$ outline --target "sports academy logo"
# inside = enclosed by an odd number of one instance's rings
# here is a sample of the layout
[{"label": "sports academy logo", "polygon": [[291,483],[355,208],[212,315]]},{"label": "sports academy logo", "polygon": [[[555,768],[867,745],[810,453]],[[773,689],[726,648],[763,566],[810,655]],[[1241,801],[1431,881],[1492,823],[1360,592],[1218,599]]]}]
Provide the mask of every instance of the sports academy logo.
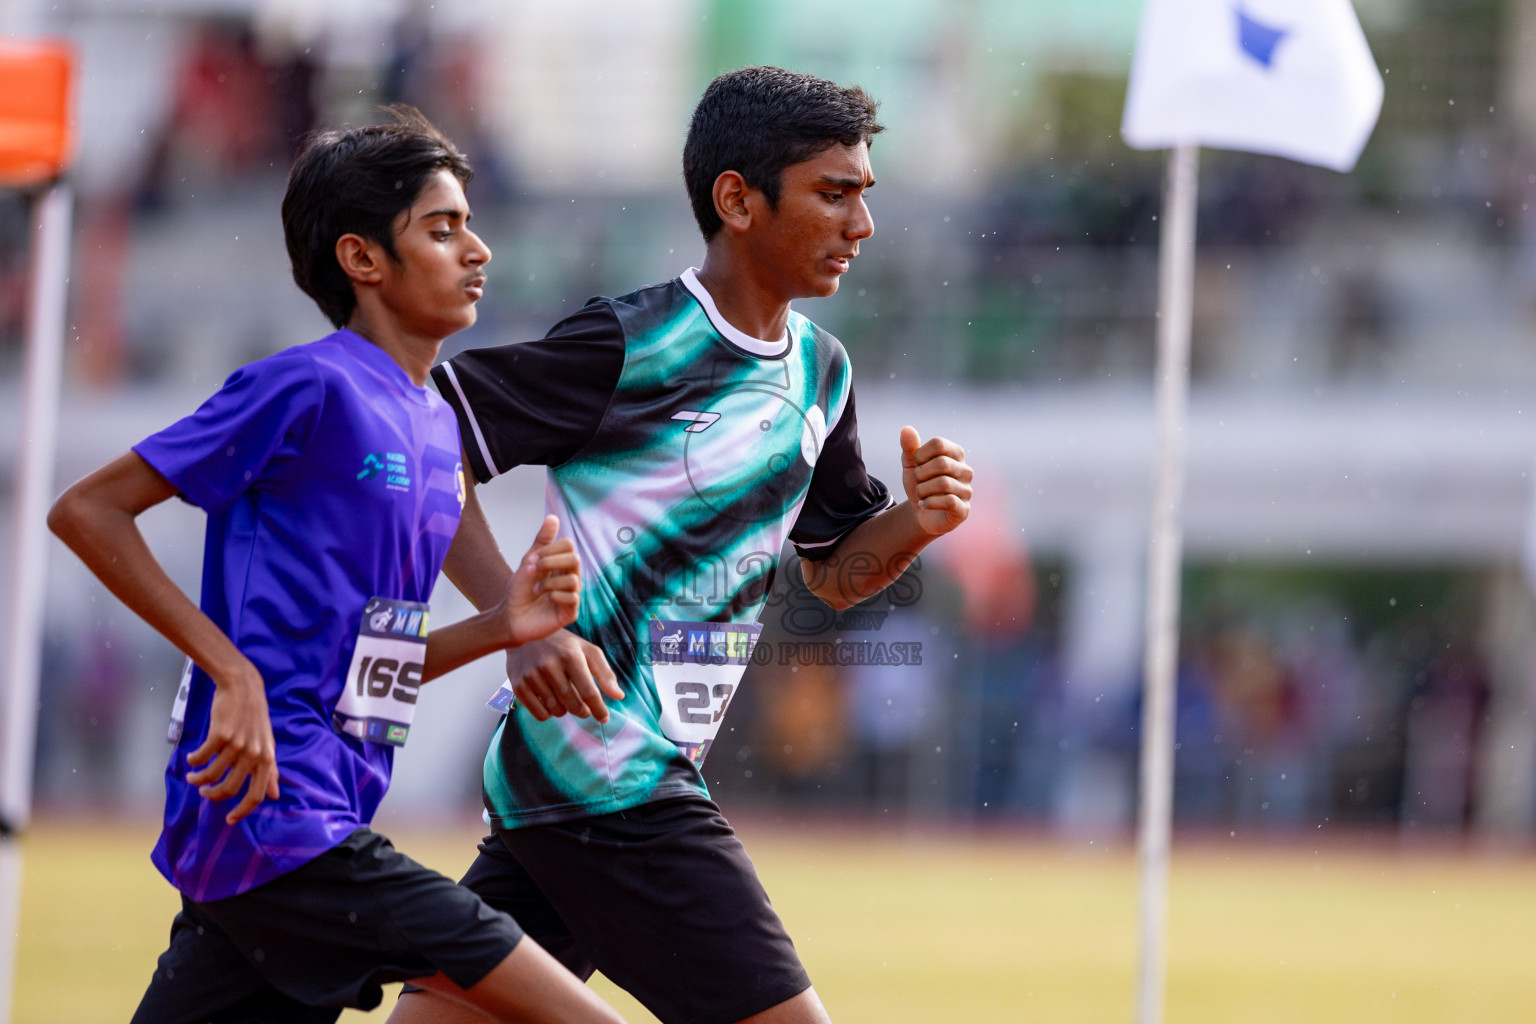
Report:
[{"label": "sports academy logo", "polygon": [[366,481],[383,477],[385,489],[403,491],[409,491],[411,484],[409,467],[405,454],[396,452],[365,453],[361,468],[356,475],[357,481]]}]

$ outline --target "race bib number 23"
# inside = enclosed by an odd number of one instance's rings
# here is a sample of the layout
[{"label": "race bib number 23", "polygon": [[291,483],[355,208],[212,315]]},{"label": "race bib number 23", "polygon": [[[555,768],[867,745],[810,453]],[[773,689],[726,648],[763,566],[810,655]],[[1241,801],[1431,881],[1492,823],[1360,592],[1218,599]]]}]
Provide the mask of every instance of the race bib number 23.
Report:
[{"label": "race bib number 23", "polygon": [[333,726],[337,731],[370,742],[399,746],[405,743],[415,711],[422,675],[427,640],[428,604],[375,597],[370,599],[363,612],[357,643],[340,698],[333,712]]},{"label": "race bib number 23", "polygon": [[702,765],[750,659],[762,627],[755,623],[714,623],[652,619],[649,625],[649,651],[660,707],[660,725],[663,732],[697,767]]}]

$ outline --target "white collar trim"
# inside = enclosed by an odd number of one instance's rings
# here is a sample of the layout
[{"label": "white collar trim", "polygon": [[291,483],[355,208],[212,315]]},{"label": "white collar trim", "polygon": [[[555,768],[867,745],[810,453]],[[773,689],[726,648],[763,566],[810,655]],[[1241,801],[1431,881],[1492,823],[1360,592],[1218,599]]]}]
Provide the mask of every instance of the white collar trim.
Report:
[{"label": "white collar trim", "polygon": [[792,339],[787,324],[783,338],[778,341],[766,341],[746,334],[728,323],[719,311],[713,298],[697,277],[697,268],[690,267],[680,277],[681,282],[700,304],[713,327],[731,344],[751,354],[764,358],[781,358],[788,353],[792,345]]}]

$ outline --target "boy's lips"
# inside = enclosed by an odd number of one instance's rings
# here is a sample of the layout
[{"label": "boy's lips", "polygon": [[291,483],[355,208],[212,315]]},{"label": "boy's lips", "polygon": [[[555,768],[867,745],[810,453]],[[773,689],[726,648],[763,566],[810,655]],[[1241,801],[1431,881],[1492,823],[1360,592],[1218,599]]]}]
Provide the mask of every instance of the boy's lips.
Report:
[{"label": "boy's lips", "polygon": [[483,275],[478,275],[471,278],[465,283],[464,288],[476,299],[483,297],[483,288],[487,278]]}]

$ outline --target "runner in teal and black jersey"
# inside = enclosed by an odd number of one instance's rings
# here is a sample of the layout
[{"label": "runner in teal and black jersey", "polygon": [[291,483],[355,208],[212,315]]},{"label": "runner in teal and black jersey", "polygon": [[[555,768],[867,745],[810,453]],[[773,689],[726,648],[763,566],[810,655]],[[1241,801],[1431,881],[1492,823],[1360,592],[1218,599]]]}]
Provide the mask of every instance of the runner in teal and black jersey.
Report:
[{"label": "runner in teal and black jersey", "polygon": [[[866,473],[858,438],[849,360],[837,340],[788,307],[792,299],[832,294],[873,226],[863,195],[873,184],[868,143],[879,130],[873,101],[861,90],[774,68],[750,68],[719,77],[693,114],[683,169],[707,248],[703,268],[617,299],[596,298],[537,342],[468,352],[433,370],[436,385],[458,414],[469,464],[481,484],[522,463],[548,466],[547,502],[581,553],[585,574],[580,612],[573,626],[508,658],[512,702],[486,757],[483,788],[493,833],[462,883],[514,917],[579,975],[600,969],[668,1024],[823,1021],[827,1015],[733,832],[708,797],[700,769],[750,656],[784,540],[796,545],[813,591],[834,607],[849,607],[894,581],[928,543],[967,517],[971,472],[958,445],[903,428],[903,502]],[[461,534],[481,541],[455,547],[444,571],[477,604],[505,591],[507,570],[472,494]],[[438,997],[420,992],[400,1001],[396,1021],[470,1020]]]},{"label": "runner in teal and black jersey", "polygon": [[[739,677],[786,535],[809,556],[892,503],[885,486],[865,475],[857,441],[848,359],[837,340],[793,312],[781,337],[769,343],[742,333],[724,319],[694,269],[671,282],[616,299],[595,300],[540,342],[472,352],[437,368],[439,386],[472,426],[466,434],[470,464],[483,481],[520,462],[549,464],[549,503],[569,529],[585,562],[603,571],[589,575],[576,630],[606,654],[625,691],[634,695],[605,726],[583,717],[538,715],[547,693],[518,694],[529,714],[511,714],[489,760],[484,784],[492,824],[505,829],[615,811],[663,797],[705,793],[698,769],[736,683],[726,677],[701,693],[690,680],[667,681],[673,665],[659,655],[663,644],[686,657],[689,645],[743,637],[726,657]],[[528,391],[557,389],[578,428],[547,439],[527,428],[540,413]],[[551,439],[579,451],[551,450]]]}]

